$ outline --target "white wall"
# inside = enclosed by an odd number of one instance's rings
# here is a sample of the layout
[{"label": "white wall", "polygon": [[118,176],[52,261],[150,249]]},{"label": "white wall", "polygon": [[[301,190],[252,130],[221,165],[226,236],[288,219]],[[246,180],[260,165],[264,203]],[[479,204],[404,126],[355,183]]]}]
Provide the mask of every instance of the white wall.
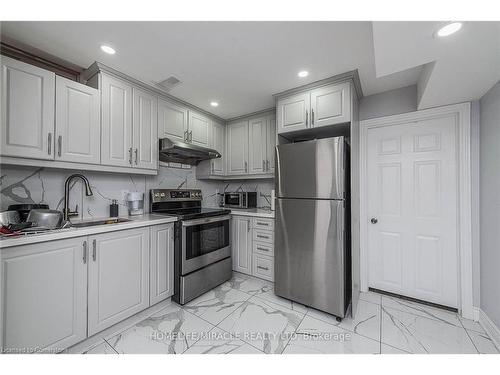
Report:
[{"label": "white wall", "polygon": [[359,104],[359,120],[363,120],[398,114],[410,112],[417,110],[417,89],[416,85],[405,87],[372,95],[362,98]]},{"label": "white wall", "polygon": [[480,248],[481,296],[480,302],[481,308],[496,325],[500,328],[500,81],[488,91],[480,100],[480,202],[481,206],[480,219]]}]

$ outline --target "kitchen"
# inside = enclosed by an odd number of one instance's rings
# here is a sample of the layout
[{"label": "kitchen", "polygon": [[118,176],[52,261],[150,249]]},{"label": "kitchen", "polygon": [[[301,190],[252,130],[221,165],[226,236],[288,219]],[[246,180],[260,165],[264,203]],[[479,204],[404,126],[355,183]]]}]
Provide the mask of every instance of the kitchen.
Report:
[{"label": "kitchen", "polygon": [[[2,114],[0,147],[2,231],[0,242],[1,284],[0,347],[4,353],[177,354],[203,353],[274,354],[334,353],[383,354],[437,353],[460,354],[499,353],[498,309],[490,271],[484,263],[491,259],[491,228],[478,219],[492,214],[482,197],[493,194],[485,186],[495,160],[494,145],[499,72],[493,43],[477,43],[485,35],[499,32],[499,22],[418,22],[411,26],[388,22],[266,23],[134,22],[8,22],[1,22]],[[184,51],[165,69],[169,49],[133,54],[138,43],[126,43],[132,29],[138,42],[145,34],[159,43],[163,34],[183,34],[191,46],[181,47],[174,36],[166,46]],[[309,52],[326,54],[320,63],[292,57],[283,43],[296,37],[318,40]],[[233,45],[224,50],[221,44],[245,41],[251,50],[269,57],[259,33],[270,35],[276,62],[234,56]],[[459,83],[454,90],[443,90],[464,73],[447,74],[457,65],[472,76],[479,65],[486,73]],[[485,57],[480,61],[448,59],[441,49],[452,55],[465,47]],[[218,53],[201,71],[192,54],[214,50]],[[329,42],[348,51],[336,68],[328,62],[339,58],[334,51],[324,52]],[[71,53],[69,49],[80,35],[89,35],[86,43]],[[116,28],[114,40],[100,39],[108,27]],[[409,45],[419,42],[423,53],[410,56]],[[217,35],[216,41],[194,44],[204,35]],[[370,46],[350,49],[347,38]],[[312,340],[308,337],[326,333],[336,338]],[[321,39],[321,34],[338,35],[332,40]],[[397,57],[406,50],[410,63]],[[406,44],[390,37],[399,34]]]}]

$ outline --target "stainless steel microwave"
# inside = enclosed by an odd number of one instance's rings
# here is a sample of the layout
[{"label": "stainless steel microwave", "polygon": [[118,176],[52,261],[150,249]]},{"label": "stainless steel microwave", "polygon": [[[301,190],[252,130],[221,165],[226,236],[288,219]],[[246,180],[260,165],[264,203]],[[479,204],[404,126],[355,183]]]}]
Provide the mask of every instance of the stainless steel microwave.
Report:
[{"label": "stainless steel microwave", "polygon": [[227,192],[223,194],[223,206],[230,208],[253,208],[257,207],[257,192]]}]

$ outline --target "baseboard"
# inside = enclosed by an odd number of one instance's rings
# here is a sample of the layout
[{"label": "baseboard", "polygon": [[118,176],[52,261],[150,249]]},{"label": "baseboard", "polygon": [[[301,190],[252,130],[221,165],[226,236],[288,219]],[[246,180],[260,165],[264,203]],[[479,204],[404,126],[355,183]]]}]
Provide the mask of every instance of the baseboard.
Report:
[{"label": "baseboard", "polygon": [[495,324],[486,314],[483,310],[479,309],[479,323],[490,337],[494,343],[496,347],[500,350],[500,330]]},{"label": "baseboard", "polygon": [[473,307],[472,309],[473,315],[473,319],[475,322],[479,322],[480,314],[480,308],[476,307]]}]

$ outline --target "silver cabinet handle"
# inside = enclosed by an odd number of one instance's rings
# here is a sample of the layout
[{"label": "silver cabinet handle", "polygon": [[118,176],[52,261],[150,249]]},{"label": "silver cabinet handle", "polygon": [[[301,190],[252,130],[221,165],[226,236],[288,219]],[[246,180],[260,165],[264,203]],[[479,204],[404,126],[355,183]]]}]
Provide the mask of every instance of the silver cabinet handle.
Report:
[{"label": "silver cabinet handle", "polygon": [[129,164],[132,165],[132,159],[133,149],[131,148],[129,148]]},{"label": "silver cabinet handle", "polygon": [[258,269],[261,269],[267,271],[269,270],[267,267],[257,266]]},{"label": "silver cabinet handle", "polygon": [[138,165],[138,148],[135,148],[135,165]]},{"label": "silver cabinet handle", "polygon": [[189,142],[191,143],[193,138],[192,137],[192,131],[190,131],[189,134]]},{"label": "silver cabinet handle", "polygon": [[269,237],[268,236],[256,235],[257,238],[269,239]]},{"label": "silver cabinet handle", "polygon": [[266,164],[265,160],[262,161],[263,167],[263,172],[267,171],[266,170]]},{"label": "silver cabinet handle", "polygon": [[262,251],[269,252],[269,249],[265,248],[260,248],[262,247],[257,246],[257,249]]},{"label": "silver cabinet handle", "polygon": [[305,124],[307,128],[308,125],[308,112],[306,109],[305,114],[306,120]]},{"label": "silver cabinet handle", "polygon": [[51,155],[52,147],[52,134],[50,131],[48,134],[48,155]]},{"label": "silver cabinet handle", "polygon": [[314,111],[315,110],[311,109],[311,124],[313,127],[314,123]]},{"label": "silver cabinet handle", "polygon": [[184,139],[187,143],[189,141],[188,136],[188,130],[185,130],[184,133]]},{"label": "silver cabinet handle", "polygon": [[214,173],[214,163],[212,160],[211,169],[212,169],[212,173]]},{"label": "silver cabinet handle", "polygon": [[245,173],[247,173],[248,169],[248,164],[246,160],[244,163]]},{"label": "silver cabinet handle", "polygon": [[84,241],[83,244],[83,263],[86,264],[87,262],[87,241]]},{"label": "silver cabinet handle", "polygon": [[266,170],[269,171],[270,169],[270,164],[269,160],[266,160]]},{"label": "silver cabinet handle", "polygon": [[247,223],[248,224],[247,228],[247,232],[250,232],[251,226],[250,220],[248,220]]},{"label": "silver cabinet handle", "polygon": [[58,137],[58,156],[60,157],[62,153],[62,137],[60,134]]},{"label": "silver cabinet handle", "polygon": [[96,261],[97,254],[96,253],[96,239],[94,239],[93,242],[93,251],[92,253],[93,261]]},{"label": "silver cabinet handle", "polygon": [[256,224],[265,226],[269,226],[269,223],[257,222],[256,223]]}]

